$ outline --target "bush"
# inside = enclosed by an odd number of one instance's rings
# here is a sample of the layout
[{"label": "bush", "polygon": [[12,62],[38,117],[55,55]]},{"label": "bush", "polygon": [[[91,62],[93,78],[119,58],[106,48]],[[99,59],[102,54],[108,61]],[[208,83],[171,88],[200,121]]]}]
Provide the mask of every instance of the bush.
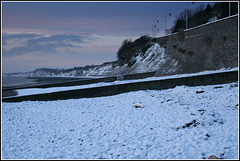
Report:
[{"label": "bush", "polygon": [[118,64],[121,66],[125,65],[123,64],[128,64],[128,66],[132,66],[135,62],[133,62],[133,57],[137,56],[140,53],[145,53],[149,47],[151,47],[153,45],[152,40],[152,38],[146,35],[142,36],[138,39],[133,42],[129,39],[125,39],[122,43],[122,44],[117,53]]},{"label": "bush", "polygon": [[121,66],[127,63],[128,61],[131,57],[131,53],[130,53],[132,45],[132,41],[127,39],[125,39],[122,43],[122,44],[117,53],[118,64]]}]

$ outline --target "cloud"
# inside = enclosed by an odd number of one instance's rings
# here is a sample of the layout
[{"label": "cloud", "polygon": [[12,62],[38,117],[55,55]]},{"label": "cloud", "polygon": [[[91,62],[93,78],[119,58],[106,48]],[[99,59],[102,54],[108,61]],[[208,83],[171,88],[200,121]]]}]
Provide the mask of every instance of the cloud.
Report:
[{"label": "cloud", "polygon": [[85,36],[73,34],[55,34],[51,35],[27,33],[10,33],[12,34],[7,33],[3,33],[3,56],[7,57],[8,56],[19,55],[31,52],[42,53],[42,54],[56,52],[56,49],[61,47],[62,48],[69,48],[67,47],[74,48],[81,48],[82,46],[85,42],[85,40],[88,40],[89,38]]},{"label": "cloud", "polygon": [[82,66],[94,64],[101,64],[105,62],[114,61],[116,60],[116,53],[118,49],[121,45],[123,40],[131,38],[134,40],[136,37],[113,35],[110,34],[106,35],[77,33],[61,34],[35,33],[31,33],[3,32],[3,46],[2,51],[3,55],[2,59],[3,67],[3,72],[14,72],[35,70],[37,68],[50,67],[63,68],[70,68],[76,66]]},{"label": "cloud", "polygon": [[123,36],[107,35],[98,35],[94,34],[90,36],[92,37],[90,38],[92,38],[90,43],[88,44],[92,45],[97,44],[99,46],[112,45],[117,46],[121,47],[120,46],[125,39],[132,39],[133,41],[137,39],[138,38],[140,37],[136,36]]},{"label": "cloud", "polygon": [[[38,68],[72,68],[76,66],[85,66],[91,64],[99,64],[99,60],[94,60],[91,58],[84,58],[80,56],[77,57],[72,54],[68,55],[63,54],[59,52],[58,56],[51,54],[46,57],[45,55],[37,54],[27,53],[20,55],[16,55],[12,57],[4,57],[2,63],[2,68],[3,66],[2,72],[4,73],[19,72],[27,72],[32,71]],[[90,53],[89,56],[93,57]]]}]

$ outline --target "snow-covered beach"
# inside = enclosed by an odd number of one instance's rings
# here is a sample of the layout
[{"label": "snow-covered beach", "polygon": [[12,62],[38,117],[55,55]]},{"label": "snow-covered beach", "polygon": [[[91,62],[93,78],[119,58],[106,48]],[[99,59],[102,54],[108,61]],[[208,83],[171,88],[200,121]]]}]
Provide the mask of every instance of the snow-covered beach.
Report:
[{"label": "snow-covered beach", "polygon": [[[219,158],[228,159],[238,159],[239,143],[239,119],[238,112],[239,108],[238,101],[238,82],[227,84],[191,87],[183,86],[178,86],[172,89],[162,90],[144,90],[125,93],[113,96],[93,98],[88,98],[52,101],[29,101],[17,103],[8,103],[2,102],[2,159],[207,159],[210,155],[214,155]],[[142,108],[135,108],[136,104],[142,106]]]}]

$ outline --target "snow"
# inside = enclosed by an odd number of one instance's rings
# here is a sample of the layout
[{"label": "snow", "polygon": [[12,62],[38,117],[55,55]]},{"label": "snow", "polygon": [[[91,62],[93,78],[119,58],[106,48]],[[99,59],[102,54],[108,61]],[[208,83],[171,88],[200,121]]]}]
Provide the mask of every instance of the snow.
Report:
[{"label": "snow", "polygon": [[156,80],[161,80],[165,79],[176,78],[192,76],[208,74],[215,73],[223,72],[228,71],[234,71],[238,70],[238,67],[230,69],[223,69],[215,71],[205,71],[197,73],[185,74],[179,74],[170,76],[158,77],[151,77],[143,79],[130,80],[126,80],[120,81],[119,80],[112,82],[105,83],[105,82],[96,83],[85,85],[74,86],[66,87],[60,87],[42,88],[35,88],[21,89],[17,90],[18,94],[18,96],[30,95],[35,94],[49,93],[53,92],[70,90],[81,89],[89,88],[106,86],[118,84],[123,84],[137,82],[149,81]]},{"label": "snow", "polygon": [[211,18],[208,20],[208,24],[209,22],[213,22],[217,20],[218,20],[218,16],[215,16]]},{"label": "snow", "polygon": [[111,73],[114,69],[112,65],[113,64],[109,64],[107,65],[103,65],[100,67],[95,67],[94,69],[90,69],[86,71],[84,71],[84,73],[86,76],[93,75],[107,75],[111,74]]},{"label": "snow", "polygon": [[[162,70],[164,65],[168,64],[168,69],[176,70],[178,68],[178,64],[176,60],[172,58],[171,57],[170,55],[166,55],[165,53],[165,49],[162,47],[157,43],[153,43],[153,45],[147,49],[148,50],[144,53],[140,52],[134,57],[132,57],[132,62],[136,62],[130,67],[126,64],[123,66],[119,66],[114,69],[113,74],[131,74],[148,72],[157,71],[160,69]],[[169,63],[173,64],[174,62],[175,64],[173,66],[169,67]],[[172,61],[172,63],[170,62],[168,61]]]},{"label": "snow", "polygon": [[[2,158],[5,159],[201,159],[208,158],[211,154],[224,159],[238,159],[238,135],[239,125],[238,112],[239,108],[238,103],[238,82],[235,82],[227,84],[191,87],[183,86],[178,86],[172,89],[162,90],[143,90],[105,97],[76,99],[53,101],[26,101],[18,103],[2,103]],[[135,108],[138,104],[142,108]]]}]

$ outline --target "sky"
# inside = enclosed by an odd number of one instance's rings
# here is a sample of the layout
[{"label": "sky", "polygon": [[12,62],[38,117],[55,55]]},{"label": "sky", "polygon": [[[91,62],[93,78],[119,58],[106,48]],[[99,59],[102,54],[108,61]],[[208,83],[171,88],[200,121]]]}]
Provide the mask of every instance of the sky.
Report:
[{"label": "sky", "polygon": [[1,1],[2,13],[2,24],[1,28],[2,36],[2,47],[1,51],[2,63],[2,73],[23,72],[27,72],[32,71],[38,68],[70,68],[91,65],[98,65],[103,63],[117,60],[116,54],[122,43],[126,39],[130,39],[133,41],[144,35],[153,36],[152,28],[154,21],[159,20],[159,23],[156,24],[159,31],[156,37],[164,36],[165,26],[165,18],[166,20],[166,29],[170,29],[179,13],[183,11],[188,6],[189,10],[196,8],[201,4],[207,5],[207,2],[183,2],[141,1],[137,2],[103,1],[88,2],[74,1],[47,2],[35,1],[30,2],[26,1],[17,1],[13,2],[7,1]]}]

